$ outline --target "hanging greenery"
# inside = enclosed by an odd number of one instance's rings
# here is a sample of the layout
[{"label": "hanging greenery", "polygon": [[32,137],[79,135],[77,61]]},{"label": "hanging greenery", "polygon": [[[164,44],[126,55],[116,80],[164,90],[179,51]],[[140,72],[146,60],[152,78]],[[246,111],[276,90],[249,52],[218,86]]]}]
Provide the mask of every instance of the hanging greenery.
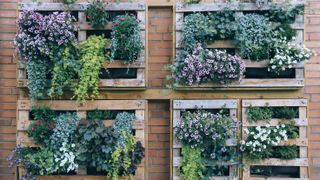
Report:
[{"label": "hanging greenery", "polygon": [[99,78],[100,71],[103,66],[103,63],[109,60],[109,56],[105,50],[107,46],[110,42],[106,39],[101,36],[91,36],[81,44],[80,53],[79,66],[80,64],[80,72],[79,74],[80,80],[75,90],[74,96],[78,100],[83,102],[87,99],[92,99],[98,96],[99,94],[98,88]]},{"label": "hanging greenery", "polygon": [[141,38],[140,27],[139,22],[133,15],[129,15],[127,14],[125,15],[117,16],[113,23],[115,24],[112,28],[111,37],[112,41],[111,48],[111,59],[118,59],[122,60],[126,63],[130,63],[134,61],[138,58],[140,54],[143,49],[143,46]]},{"label": "hanging greenery", "polygon": [[86,17],[89,21],[89,24],[92,25],[93,28],[102,28],[106,25],[108,21],[109,15],[106,9],[107,5],[108,4],[104,1],[106,0],[91,0],[91,1],[87,8],[85,12],[86,16]]}]

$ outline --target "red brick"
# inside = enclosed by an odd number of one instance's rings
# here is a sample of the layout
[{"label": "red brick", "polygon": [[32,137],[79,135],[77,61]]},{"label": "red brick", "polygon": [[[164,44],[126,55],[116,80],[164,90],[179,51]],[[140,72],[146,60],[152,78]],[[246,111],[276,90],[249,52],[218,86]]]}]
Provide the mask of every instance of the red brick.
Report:
[{"label": "red brick", "polygon": [[15,53],[14,49],[0,49],[0,56],[11,56]]},{"label": "red brick", "polygon": [[320,83],[319,79],[315,78],[311,79],[306,79],[306,85],[308,86],[309,85],[313,86],[316,85],[320,85]]},{"label": "red brick", "polygon": [[305,31],[307,32],[305,33],[314,32],[320,32],[320,28],[319,30],[320,26],[320,25],[306,25]]},{"label": "red brick", "polygon": [[16,133],[16,127],[10,126],[7,127],[3,126],[1,127],[0,128],[0,133],[3,134],[9,134]]},{"label": "red brick", "polygon": [[320,17],[308,17],[309,21],[308,25],[309,24],[320,24]]},{"label": "red brick", "polygon": [[4,112],[0,112],[0,117],[11,118],[15,118],[16,116],[16,112],[14,111],[2,111]]},{"label": "red brick", "polygon": [[18,98],[16,97],[18,96],[0,96],[0,102],[4,103],[5,102],[16,102]]},{"label": "red brick", "polygon": [[0,48],[13,48],[14,46],[13,47],[13,42],[7,41],[8,42],[2,41],[4,42],[0,41]]},{"label": "red brick", "polygon": [[3,40],[9,40],[9,41],[13,40],[13,39],[15,36],[14,32],[15,33],[17,32],[17,28],[13,25],[11,26],[0,26],[0,32],[5,33],[11,33],[6,35],[10,36],[7,38],[2,38],[3,36],[2,37],[0,33],[0,39]]},{"label": "red brick", "polygon": [[0,16],[0,25],[16,25],[16,18],[1,18]]},{"label": "red brick", "polygon": [[1,134],[0,139],[0,141],[5,142],[11,142],[14,141],[12,142],[16,141],[16,135],[14,134]]},{"label": "red brick", "polygon": [[319,93],[320,91],[320,86],[307,86],[305,89],[305,93]]},{"label": "red brick", "polygon": [[0,86],[16,86],[16,80],[4,80],[0,79]]},{"label": "red brick", "polygon": [[309,39],[312,40],[320,40],[320,33],[310,33],[309,35]]},{"label": "red brick", "polygon": [[10,11],[12,10],[6,11],[2,10],[1,12],[0,10],[0,17],[11,18],[17,17],[17,12],[15,11]]},{"label": "red brick", "polygon": [[15,71],[11,71],[3,72],[5,71],[0,71],[0,78],[16,78],[16,72]]},{"label": "red brick", "polygon": [[3,64],[8,64],[14,62],[12,60],[13,58],[9,56],[1,56],[0,59],[0,63]]},{"label": "red brick", "polygon": [[15,35],[14,33],[10,34],[12,33],[8,34],[10,33],[1,33],[3,32],[1,26],[0,27],[0,40],[5,40],[12,41],[14,39]]},{"label": "red brick", "polygon": [[3,10],[14,10],[14,12],[17,8],[17,4],[15,3],[1,3],[0,5],[0,9]]}]

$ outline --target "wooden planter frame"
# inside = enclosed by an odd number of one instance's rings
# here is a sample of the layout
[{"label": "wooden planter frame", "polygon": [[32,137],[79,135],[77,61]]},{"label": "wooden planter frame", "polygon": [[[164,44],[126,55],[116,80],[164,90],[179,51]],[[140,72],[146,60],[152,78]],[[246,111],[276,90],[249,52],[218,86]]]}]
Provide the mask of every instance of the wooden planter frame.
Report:
[{"label": "wooden planter frame", "polygon": [[298,166],[300,169],[300,178],[270,177],[258,177],[250,175],[250,169],[243,169],[243,179],[248,180],[276,180],[288,180],[299,179],[308,180],[308,146],[307,131],[308,127],[307,112],[307,100],[305,99],[261,99],[257,100],[242,100],[242,137],[245,137],[244,128],[249,127],[262,126],[267,125],[268,121],[249,122],[246,111],[248,107],[252,106],[253,107],[298,107],[299,111],[299,117],[293,120],[271,119],[268,123],[272,126],[277,126],[279,123],[295,121],[295,126],[299,127],[299,138],[295,139],[290,139],[287,141],[280,144],[279,146],[288,145],[295,145],[299,146],[299,158],[294,159],[290,160],[284,160],[276,158],[271,158],[259,161],[260,162],[246,162],[244,163],[250,166],[252,165],[267,166]]},{"label": "wooden planter frame", "polygon": [[[130,65],[124,64],[122,60],[115,60],[111,62],[105,62],[104,67],[108,69],[120,69],[118,68],[127,69],[137,69],[137,77],[133,79],[129,78],[110,79],[101,79],[99,85],[99,89],[114,89],[118,90],[135,89],[145,89],[147,80],[146,79],[146,49],[145,51],[146,43],[146,6],[144,2],[134,2],[132,3],[111,3],[105,8],[109,11],[132,11],[136,12],[137,18],[139,22],[140,26],[141,37],[144,49],[141,52],[137,60]],[[112,30],[113,24],[112,22],[108,22],[104,28],[97,29],[93,29],[92,27],[86,19],[85,12],[88,3],[79,3],[71,6],[69,10],[78,14],[78,20],[75,24],[79,27],[78,32],[78,40],[79,42],[83,41],[87,39],[87,30]],[[33,10],[41,12],[52,11],[63,11],[67,8],[61,3],[23,3],[19,5],[19,11],[28,10]],[[27,83],[26,66],[24,62],[18,60],[18,68],[17,87],[27,87]]]},{"label": "wooden planter frame", "polygon": [[[176,90],[236,90],[246,90],[251,89],[259,90],[272,89],[279,90],[298,89],[304,87],[304,62],[294,65],[295,73],[295,78],[268,78],[264,79],[254,78],[246,79],[245,77],[239,82],[235,82],[230,84],[224,85],[209,82],[207,83],[196,84],[191,86],[185,85],[179,85]],[[238,2],[234,3],[201,3],[197,4],[185,5],[177,3],[175,13],[176,22],[175,27],[175,31],[176,55],[180,51],[183,46],[182,41],[183,22],[185,13],[200,12],[212,12],[219,11],[227,7],[231,10],[236,12],[236,16],[241,16],[246,11],[256,11],[267,10],[271,7],[269,6],[258,8],[255,3],[241,3]],[[292,28],[296,30],[296,38],[295,42],[300,43],[304,43],[304,16],[297,16],[295,23],[291,24]],[[217,40],[207,46],[209,48],[235,49],[236,48],[232,40]],[[267,68],[268,64],[268,60],[261,61],[257,62],[257,61],[244,60],[246,68]],[[304,0],[293,0],[290,4],[304,4]]]},{"label": "wooden planter frame", "polygon": [[[178,180],[182,178],[179,177],[178,168],[180,163],[181,157],[181,152],[182,144],[176,140],[175,135],[173,129],[177,124],[177,123],[181,122],[181,111],[189,109],[228,109],[231,117],[237,123],[237,114],[238,100],[173,100],[172,125],[172,130],[171,151],[172,155],[171,160],[171,164],[172,180]],[[233,180],[238,179],[239,175],[238,174],[238,167],[236,162],[219,162],[219,164],[228,165],[229,167],[229,176],[214,176],[210,178],[220,180],[227,179],[231,179]],[[237,143],[237,138],[227,139],[227,146],[234,146],[236,149]]]},{"label": "wooden planter frame", "polygon": [[[28,118],[31,109],[33,105],[40,106],[44,106],[48,107],[53,110],[60,111],[76,111],[77,115],[81,118],[81,122],[85,123],[86,119],[87,111],[96,110],[134,110],[135,112],[136,119],[133,124],[133,130],[135,131],[135,135],[138,141],[140,141],[145,149],[145,157],[141,164],[137,167],[136,174],[133,178],[140,180],[144,180],[146,175],[146,166],[148,157],[147,142],[147,100],[102,100],[90,101],[83,105],[78,102],[66,100],[56,101],[41,101],[34,103],[28,100],[18,100],[17,111],[17,145],[27,146],[32,147],[37,147],[28,136],[26,132],[29,125],[32,120]],[[86,169],[80,171],[79,168],[78,174],[69,176],[43,176],[44,179],[50,178],[55,179],[55,178],[62,179],[68,179],[72,178],[77,179],[99,179],[106,178],[106,176],[98,176],[86,175]],[[111,126],[114,120],[103,120],[104,126]],[[20,166],[18,169],[19,174],[18,178],[23,172],[23,170]],[[42,177],[40,175],[40,180]]]}]

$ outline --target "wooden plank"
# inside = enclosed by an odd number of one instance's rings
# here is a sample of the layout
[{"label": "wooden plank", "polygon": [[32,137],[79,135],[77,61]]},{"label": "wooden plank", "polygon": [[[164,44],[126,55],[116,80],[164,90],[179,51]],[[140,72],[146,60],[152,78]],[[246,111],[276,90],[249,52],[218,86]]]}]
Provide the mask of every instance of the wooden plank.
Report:
[{"label": "wooden plank", "polygon": [[[103,30],[107,31],[107,30],[111,31],[113,26],[114,26],[114,23],[113,22],[109,22],[103,27],[98,28],[94,28],[88,23],[90,22],[81,22],[79,25],[79,27],[80,31],[93,30]],[[145,29],[145,25],[141,24],[139,24],[141,32],[142,31],[146,30]]]},{"label": "wooden plank", "polygon": [[276,126],[281,123],[290,123],[294,121],[294,125],[297,126],[306,126],[308,125],[308,121],[307,119],[303,119],[297,118],[292,120],[278,119],[272,119],[268,121],[269,120],[262,120],[255,122],[251,122],[243,118],[243,125],[244,127],[261,126],[265,126],[267,122],[271,126]]},{"label": "wooden plank", "polygon": [[68,100],[45,101],[40,101],[32,103],[28,100],[18,100],[17,105],[17,109],[20,110],[30,110],[32,106],[47,106],[53,110],[65,110],[67,109],[72,111],[73,110],[127,110],[142,110],[146,108],[146,101],[144,100],[103,100],[89,101],[84,104],[80,102]]},{"label": "wooden plank", "polygon": [[145,79],[101,79],[99,83],[99,88],[118,88],[135,87],[145,87]]},{"label": "wooden plank", "polygon": [[[18,7],[20,11],[27,10],[46,11],[63,11],[65,10],[65,6],[61,3],[52,3],[46,2],[44,3],[20,3]],[[144,2],[132,3],[122,2],[120,3],[109,3],[105,8],[109,11],[143,11],[147,8]],[[72,5],[70,8],[71,11],[85,11],[88,5],[88,3],[79,3]]]},{"label": "wooden plank", "polygon": [[308,158],[298,158],[290,160],[284,160],[276,158],[271,158],[263,160],[256,162],[251,162],[250,165],[268,166],[308,166]]},{"label": "wooden plank", "polygon": [[199,108],[208,109],[226,109],[237,108],[237,100],[174,100],[173,103],[173,108],[176,109],[195,109]]},{"label": "wooden plank", "polygon": [[[237,139],[227,139],[226,144],[226,146],[230,146],[228,147],[233,146],[237,146]],[[173,148],[182,148],[182,144],[183,143],[179,142],[175,137],[173,143]]]},{"label": "wooden plank", "polygon": [[[230,161],[224,162],[220,161],[218,162],[207,164],[205,165],[208,166],[223,165],[235,165],[239,163],[237,162]],[[181,161],[182,157],[173,157],[173,167],[175,167],[179,166]]]},{"label": "wooden plank", "polygon": [[17,145],[20,145],[24,147],[40,147],[37,145],[35,145],[31,138],[27,135],[27,132],[22,131],[18,131],[16,137],[16,141]]},{"label": "wooden plank", "polygon": [[[308,145],[308,139],[304,138],[301,138],[297,139],[289,139],[286,141],[279,142],[281,143],[276,146],[284,146],[293,145],[307,147]],[[301,157],[300,155],[299,157]]]},{"label": "wooden plank", "polygon": [[267,106],[274,107],[294,107],[299,106],[306,107],[307,105],[307,99],[256,99],[254,100],[242,100],[242,106],[245,107],[251,107],[249,106],[256,107],[263,107]]},{"label": "wooden plank", "polygon": [[130,64],[124,64],[124,61],[120,60],[114,60],[110,62],[105,62],[104,65],[105,68],[110,68],[108,69],[115,68],[145,68],[146,66],[144,61],[136,61]]},{"label": "wooden plank", "polygon": [[[231,10],[251,11],[255,11],[266,10],[270,9],[270,5],[265,6],[258,8],[255,3],[243,3],[235,2],[233,3],[202,3],[186,5],[179,3],[177,3],[176,8],[176,12],[196,12],[215,11],[221,11],[221,9],[227,8]],[[289,2],[291,3],[289,4],[296,5],[304,4],[304,0],[293,0]]]},{"label": "wooden plank", "polygon": [[250,177],[247,179],[245,180],[309,180],[309,178],[297,178],[281,177],[263,177],[265,176],[261,177],[257,177],[253,176],[254,177]]}]

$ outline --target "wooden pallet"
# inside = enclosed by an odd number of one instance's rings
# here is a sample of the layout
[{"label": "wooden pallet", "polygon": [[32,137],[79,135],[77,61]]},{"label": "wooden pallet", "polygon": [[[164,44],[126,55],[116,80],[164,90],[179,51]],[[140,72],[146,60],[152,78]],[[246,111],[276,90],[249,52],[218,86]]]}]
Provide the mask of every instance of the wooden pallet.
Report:
[{"label": "wooden pallet", "polygon": [[[124,64],[122,60],[115,60],[112,62],[107,62],[104,64],[104,68],[111,69],[136,69],[137,73],[136,78],[102,79],[100,80],[99,87],[101,89],[144,89],[146,86],[146,66],[145,47],[141,52],[138,58],[131,66]],[[111,12],[123,12],[128,11],[137,13],[136,16],[139,21],[140,25],[141,38],[143,43],[143,47],[147,46],[146,45],[145,37],[146,37],[145,25],[146,21],[146,6],[144,2],[137,2],[133,3],[111,3],[107,6],[107,10]],[[89,3],[78,3],[71,6],[70,11],[77,13],[78,20],[75,24],[79,27],[78,32],[78,40],[79,42],[83,41],[87,39],[87,32],[91,30],[111,31],[113,26],[112,22],[107,23],[107,25],[103,28],[97,29],[93,29],[89,24],[86,19],[85,10]],[[19,11],[28,10],[35,10],[39,12],[61,11],[65,10],[65,6],[61,3],[23,3],[19,5]],[[19,61],[18,64],[18,68],[17,87],[27,87],[27,82],[26,67],[23,62]]]},{"label": "wooden pallet", "polygon": [[[235,82],[230,84],[224,85],[212,83],[206,83],[198,84],[190,86],[186,85],[180,85],[176,88],[179,90],[209,90],[214,89],[231,90],[235,89],[239,90],[256,89],[298,89],[304,87],[304,61],[303,63],[298,64],[293,67],[295,69],[295,73],[294,77],[290,78],[268,78],[264,79],[256,78],[248,78],[244,77],[240,82]],[[176,20],[175,31],[176,53],[178,54],[183,47],[183,39],[182,35],[183,27],[183,21],[186,13],[199,12],[210,12],[219,11],[227,7],[231,10],[236,11],[236,16],[242,16],[244,11],[255,11],[268,10],[271,6],[267,6],[260,8],[258,8],[255,3],[203,3],[187,5],[180,4],[178,3],[176,7]],[[292,28],[296,30],[296,43],[304,43],[304,18],[302,14],[301,16],[297,16],[296,20],[292,25],[291,23]],[[235,49],[236,53],[237,50],[232,40],[217,40],[212,43],[208,44],[208,48],[217,49]],[[254,62],[249,60],[245,60],[246,69],[258,68],[262,70],[267,69],[268,64],[267,60],[258,62]],[[290,3],[294,4],[302,4],[305,2],[302,0],[295,0]]]},{"label": "wooden pallet", "polygon": [[[175,127],[181,120],[181,113],[183,110],[194,109],[228,109],[231,117],[236,123],[237,119],[237,100],[173,100],[173,112],[172,127]],[[171,160],[172,176],[174,180],[178,180],[182,178],[179,175],[179,171],[178,169],[180,165],[182,144],[176,140],[174,132],[172,131],[173,136],[172,139],[172,158]],[[233,162],[219,162],[219,164],[228,165],[229,167],[229,176],[215,176],[211,179],[223,180],[221,179],[238,179],[238,168],[237,163]],[[227,139],[227,146],[236,146],[237,142],[236,138],[232,139]]]},{"label": "wooden pallet", "polygon": [[[147,142],[146,137],[147,133],[146,129],[147,107],[147,101],[143,100],[104,100],[88,101],[86,104],[82,105],[78,102],[65,100],[57,101],[41,101],[34,103],[28,100],[18,100],[17,105],[17,144],[24,146],[37,147],[28,136],[26,132],[28,126],[32,120],[28,118],[32,106],[46,106],[53,110],[58,111],[76,111],[77,115],[80,117],[82,122],[86,122],[87,111],[96,110],[134,110],[135,115],[136,119],[133,124],[133,128],[136,139],[142,143],[143,147],[147,148],[146,144]],[[147,160],[147,149],[146,152],[146,157],[143,161],[138,167],[135,178],[138,179],[144,179],[145,175],[145,167]],[[58,177],[63,179],[76,178],[81,178],[86,173],[81,172],[81,177],[75,176],[58,176]],[[114,120],[104,120],[103,123],[107,126],[111,126]],[[101,177],[95,177],[92,179],[99,178]],[[54,176],[52,177],[57,178],[57,176]],[[87,177],[83,178],[87,180]],[[45,180],[47,177],[45,175]]]},{"label": "wooden pallet", "polygon": [[286,142],[282,142],[279,146],[288,145],[295,145],[299,146],[299,158],[294,159],[290,160],[284,160],[273,158],[262,160],[258,162],[244,162],[250,166],[254,165],[263,166],[298,166],[300,170],[300,178],[270,177],[256,177],[250,175],[250,169],[244,169],[243,174],[243,179],[250,180],[260,180],[265,179],[272,180],[276,179],[278,180],[301,179],[308,179],[308,147],[307,130],[308,126],[307,113],[307,99],[260,99],[258,100],[242,100],[242,127],[243,125],[242,133],[242,137],[245,137],[244,128],[248,127],[257,126],[263,126],[267,124],[267,121],[249,122],[246,111],[248,107],[252,106],[253,107],[298,107],[299,113],[299,117],[292,120],[272,119],[268,122],[271,126],[275,126],[286,121],[289,122],[295,121],[295,126],[299,127],[299,138],[295,139],[290,139]]}]

